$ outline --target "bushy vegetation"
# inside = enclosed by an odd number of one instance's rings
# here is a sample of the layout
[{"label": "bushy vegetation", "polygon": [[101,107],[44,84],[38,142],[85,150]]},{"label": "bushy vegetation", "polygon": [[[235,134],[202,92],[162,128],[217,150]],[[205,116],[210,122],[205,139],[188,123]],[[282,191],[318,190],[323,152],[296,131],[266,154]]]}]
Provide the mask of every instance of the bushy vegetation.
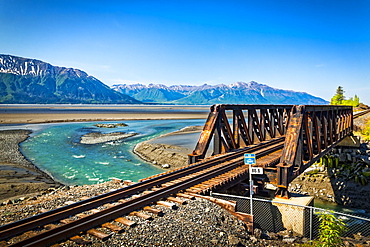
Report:
[{"label": "bushy vegetation", "polygon": [[369,165],[364,162],[360,161],[353,163],[339,162],[339,158],[335,156],[326,155],[319,159],[319,163],[330,169],[331,169],[331,176],[338,178],[341,178],[347,181],[353,180],[355,182],[360,184],[364,186],[367,185],[370,179]]},{"label": "bushy vegetation", "polygon": [[327,247],[344,246],[341,236],[346,230],[346,226],[344,222],[340,219],[335,216],[332,211],[325,211],[317,213],[320,222],[319,235],[318,243],[317,241],[314,246]]},{"label": "bushy vegetation", "polygon": [[316,213],[320,222],[318,239],[311,241],[307,243],[298,245],[298,246],[303,247],[335,247],[344,246],[343,238],[342,240],[341,236],[347,229],[345,223],[339,218],[334,215],[333,211],[326,210],[321,212]]},{"label": "bushy vegetation", "polygon": [[314,175],[319,173],[321,171],[319,169],[316,169],[306,172],[307,175]]},{"label": "bushy vegetation", "polygon": [[370,141],[370,120],[368,120],[365,126],[361,131],[361,133],[363,137],[364,140],[366,141]]},{"label": "bushy vegetation", "polygon": [[359,98],[356,94],[352,99],[352,97],[348,99],[345,98],[344,93],[345,92],[341,86],[338,86],[336,93],[331,99],[330,104],[333,105],[347,105],[355,107],[359,106],[360,102]]}]

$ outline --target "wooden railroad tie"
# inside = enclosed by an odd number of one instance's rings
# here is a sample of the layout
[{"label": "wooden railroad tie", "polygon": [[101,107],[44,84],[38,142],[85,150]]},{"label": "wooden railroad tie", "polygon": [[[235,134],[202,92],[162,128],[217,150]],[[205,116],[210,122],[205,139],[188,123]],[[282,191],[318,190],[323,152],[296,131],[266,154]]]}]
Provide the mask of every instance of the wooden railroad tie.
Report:
[{"label": "wooden railroad tie", "polygon": [[109,234],[107,234],[98,230],[94,229],[91,229],[87,231],[88,234],[93,236],[99,239],[104,241],[111,237],[111,235]]},{"label": "wooden railroad tie", "polygon": [[174,203],[169,202],[165,201],[157,201],[157,205],[164,206],[168,208],[176,210],[178,208],[176,204]]},{"label": "wooden railroad tie", "polygon": [[153,217],[149,215],[139,212],[135,211],[132,212],[128,215],[132,216],[136,216],[146,220],[151,220],[149,221],[153,220]]},{"label": "wooden railroad tie", "polygon": [[181,205],[184,205],[188,203],[186,201],[179,198],[173,197],[169,197],[168,196],[167,201],[178,203]]},{"label": "wooden railroad tie", "polygon": [[71,237],[70,240],[80,245],[87,245],[91,244],[91,241],[88,240],[82,237],[78,236],[73,236],[75,237]]},{"label": "wooden railroad tie", "polygon": [[155,208],[149,207],[151,206],[147,206],[143,208],[143,210],[154,214],[160,217],[162,217],[164,215],[163,211]]},{"label": "wooden railroad tie", "polygon": [[182,193],[177,193],[176,196],[188,199],[193,200],[195,200],[195,197],[193,196]]},{"label": "wooden railroad tie", "polygon": [[122,217],[115,219],[115,221],[120,223],[126,226],[130,227],[134,227],[136,224],[135,222]]},{"label": "wooden railroad tie", "polygon": [[101,227],[106,228],[112,231],[117,233],[121,233],[124,232],[124,229],[117,225],[116,225],[108,222],[101,225],[103,226]]}]

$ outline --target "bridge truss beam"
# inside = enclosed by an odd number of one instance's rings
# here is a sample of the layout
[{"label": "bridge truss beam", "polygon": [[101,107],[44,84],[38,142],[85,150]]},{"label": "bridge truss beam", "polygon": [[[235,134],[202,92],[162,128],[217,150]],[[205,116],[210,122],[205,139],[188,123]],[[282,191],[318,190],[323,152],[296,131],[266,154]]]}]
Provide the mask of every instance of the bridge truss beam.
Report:
[{"label": "bridge truss beam", "polygon": [[[281,197],[288,197],[287,189],[290,182],[320,158],[326,154],[345,137],[352,134],[353,128],[353,111],[351,106],[309,105],[229,105],[212,105],[209,115],[194,151],[189,156],[189,163],[192,164],[205,159],[207,155],[211,156],[243,149],[247,151],[250,146],[276,138],[285,137],[285,142],[280,159],[275,157],[273,162],[259,164],[266,168],[264,176],[265,181],[274,184],[278,187],[277,195]],[[213,140],[213,149],[210,148]]]},{"label": "bridge truss beam", "polygon": [[289,119],[289,114],[293,105],[230,105],[224,104],[222,105],[213,105],[197,144],[193,152],[189,156],[189,163],[191,164],[199,161],[205,158],[213,139],[213,150],[210,156],[228,152],[262,142],[277,137],[285,135],[287,123]]},{"label": "bridge truss beam", "polygon": [[301,106],[292,107],[290,119],[285,137],[285,143],[280,162],[277,166],[277,186],[279,187],[278,196],[284,197],[288,197],[287,192],[288,185],[292,181],[314,163],[327,153],[348,135],[352,135],[353,127],[353,112],[351,106]]}]

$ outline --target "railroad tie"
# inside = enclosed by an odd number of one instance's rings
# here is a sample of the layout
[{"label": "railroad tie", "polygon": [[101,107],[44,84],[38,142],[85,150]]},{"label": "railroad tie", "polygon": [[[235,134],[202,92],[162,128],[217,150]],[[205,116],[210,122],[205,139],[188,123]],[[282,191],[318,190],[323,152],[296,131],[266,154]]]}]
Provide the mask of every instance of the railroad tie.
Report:
[{"label": "railroad tie", "polygon": [[102,205],[107,208],[110,208],[114,206],[113,204],[109,203]]},{"label": "railroad tie", "polygon": [[191,189],[187,189],[184,191],[196,194],[201,193],[201,190],[200,189],[196,189],[190,188]]},{"label": "railroad tie", "polygon": [[89,216],[87,214],[83,213],[79,213],[75,215],[79,218],[83,218]]},{"label": "railroad tie", "polygon": [[171,186],[177,183],[175,182],[168,182],[163,184],[160,186],[165,187]]},{"label": "railroad tie", "polygon": [[67,218],[65,219],[60,220],[60,223],[65,224],[72,223],[70,222],[76,221],[70,218]]},{"label": "railroad tie", "polygon": [[[208,185],[213,183],[212,180],[212,179],[205,181],[200,184]],[[192,187],[198,186],[196,185]]]},{"label": "railroad tie", "polygon": [[94,214],[100,212],[100,210],[98,209],[91,209],[90,212],[92,212]]},{"label": "railroad tie", "polygon": [[161,190],[163,188],[153,187],[150,189],[155,192],[156,191]]},{"label": "railroad tie", "polygon": [[143,210],[154,214],[160,217],[162,217],[164,214],[162,210],[150,207],[151,206],[147,206],[143,208]]},{"label": "railroad tie", "polygon": [[45,213],[49,211],[48,209],[42,208],[39,210],[39,213]]},{"label": "railroad tie", "polygon": [[167,200],[168,201],[177,203],[181,205],[184,205],[188,203],[186,201],[179,198],[173,197],[168,197]]},{"label": "railroad tie", "polygon": [[193,200],[195,200],[195,198],[196,197],[192,196],[182,193],[177,193],[176,196],[188,199]]},{"label": "railroad tie", "polygon": [[132,199],[140,198],[142,196],[138,195],[132,195],[131,198]]},{"label": "railroad tie", "polygon": [[205,184],[201,183],[203,184],[198,184],[194,186],[190,187],[192,188],[197,189],[202,189],[209,186],[207,185],[209,184]]},{"label": "railroad tie", "polygon": [[70,240],[80,245],[87,245],[91,244],[91,241],[88,240],[82,237],[78,236],[73,236],[75,237],[71,237]]},{"label": "railroad tie", "polygon": [[[57,243],[58,244],[51,245],[51,247],[62,247],[62,245]],[[1,244],[0,246],[2,246]]]},{"label": "railroad tie", "polygon": [[139,212],[135,211],[132,212],[128,215],[132,216],[136,216],[146,220],[150,220],[149,221],[153,220],[153,217],[149,215]]},{"label": "railroad tie", "polygon": [[106,228],[112,231],[117,233],[121,233],[124,232],[124,229],[117,225],[113,224],[109,222],[102,224],[102,227],[105,228]]},{"label": "railroad tie", "polygon": [[171,209],[176,209],[178,208],[175,203],[164,201],[157,201],[157,205],[164,206]]},{"label": "railroad tie", "polygon": [[46,224],[48,225],[44,225],[43,228],[47,230],[51,230],[57,228],[58,226],[54,224]]},{"label": "railroad tie", "polygon": [[67,201],[63,204],[70,205],[75,203],[75,201]]},{"label": "railroad tie", "polygon": [[136,224],[135,222],[122,217],[115,219],[115,221],[120,223],[126,226],[130,227],[134,227]]},{"label": "railroad tie", "polygon": [[87,231],[88,234],[93,236],[99,239],[104,241],[108,239],[111,235],[109,234],[107,234],[98,230],[94,229],[91,229]]},{"label": "railroad tie", "polygon": [[21,237],[22,238],[29,238],[34,236],[38,234],[34,231],[30,230],[31,231],[28,231],[22,234]]}]

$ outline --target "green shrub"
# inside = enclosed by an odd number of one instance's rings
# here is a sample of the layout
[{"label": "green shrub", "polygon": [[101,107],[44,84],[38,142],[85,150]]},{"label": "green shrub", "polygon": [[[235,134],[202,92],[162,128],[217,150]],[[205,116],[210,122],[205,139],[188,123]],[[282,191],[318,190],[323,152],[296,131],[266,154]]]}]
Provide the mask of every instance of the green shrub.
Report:
[{"label": "green shrub", "polygon": [[370,141],[370,119],[366,124],[364,128],[364,129],[361,130],[361,134],[363,135],[363,139],[366,141]]},{"label": "green shrub", "polygon": [[340,219],[335,217],[335,216],[332,211],[325,211],[317,213],[320,223],[319,233],[319,237],[318,242],[316,242],[315,246],[325,247],[329,247],[344,246],[341,236],[346,230],[347,229],[344,222]]},{"label": "green shrub", "polygon": [[309,175],[313,175],[319,173],[319,170],[317,169],[313,169],[315,170],[308,171],[307,174]]}]

